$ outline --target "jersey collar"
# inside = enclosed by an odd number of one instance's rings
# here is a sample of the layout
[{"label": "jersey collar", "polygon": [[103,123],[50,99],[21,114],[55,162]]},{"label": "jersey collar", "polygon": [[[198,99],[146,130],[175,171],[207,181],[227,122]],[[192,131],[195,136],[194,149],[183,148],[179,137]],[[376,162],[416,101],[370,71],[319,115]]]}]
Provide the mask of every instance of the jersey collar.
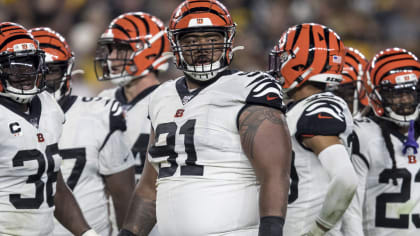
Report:
[{"label": "jersey collar", "polygon": [[38,127],[41,114],[41,102],[38,96],[34,96],[31,101],[29,105],[29,114],[27,114],[20,109],[19,104],[6,97],[0,96],[0,104],[9,109],[9,110],[22,117],[34,126]]},{"label": "jersey collar", "polygon": [[65,114],[71,107],[75,102],[77,100],[77,96],[65,96],[58,101],[60,102],[58,102],[62,109]]},{"label": "jersey collar", "polygon": [[129,110],[136,104],[152,92],[160,85],[154,85],[147,88],[137,95],[132,101],[128,102],[124,93],[124,88],[122,87],[118,88],[115,93],[115,97],[117,101],[121,103],[124,106],[129,108],[126,110]]}]

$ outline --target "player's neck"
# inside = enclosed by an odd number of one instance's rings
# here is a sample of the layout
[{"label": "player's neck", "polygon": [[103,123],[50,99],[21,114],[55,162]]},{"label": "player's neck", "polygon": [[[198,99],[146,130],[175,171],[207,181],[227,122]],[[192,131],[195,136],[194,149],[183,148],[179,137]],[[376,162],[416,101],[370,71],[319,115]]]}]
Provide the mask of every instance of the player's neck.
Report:
[{"label": "player's neck", "polygon": [[405,135],[408,133],[409,127],[410,126],[406,126],[402,127],[399,127],[398,131],[402,134]]},{"label": "player's neck", "polygon": [[298,101],[302,99],[306,98],[315,94],[322,92],[320,89],[311,85],[302,85],[301,87],[296,89],[291,95],[291,97],[294,101]]},{"label": "player's neck", "polygon": [[124,86],[124,94],[127,100],[127,102],[131,102],[135,97],[146,89],[152,86],[159,84],[159,82],[155,74],[154,73],[150,73],[150,74],[140,79],[135,80]]},{"label": "player's neck", "polygon": [[28,113],[29,111],[29,103],[16,103],[19,110],[24,113]]}]

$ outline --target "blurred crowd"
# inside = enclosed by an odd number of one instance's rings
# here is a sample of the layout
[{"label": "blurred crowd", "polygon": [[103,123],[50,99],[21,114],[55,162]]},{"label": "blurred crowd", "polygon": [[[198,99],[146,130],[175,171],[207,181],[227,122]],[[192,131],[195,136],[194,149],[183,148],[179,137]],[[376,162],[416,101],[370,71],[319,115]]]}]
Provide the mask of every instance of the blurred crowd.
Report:
[{"label": "blurred crowd", "polygon": [[[418,25],[420,21],[420,1],[416,0],[221,0],[230,11],[234,20],[238,25],[235,45],[245,45],[245,50],[237,52],[232,67],[243,70],[266,70],[267,60],[267,53],[280,37],[282,32],[292,25],[307,22],[314,22],[326,25],[335,30],[342,38],[345,45],[357,48],[369,58],[381,49],[397,46],[407,49],[418,55],[420,54],[420,29]],[[78,95],[95,95],[110,84],[97,83],[93,63],[97,39],[113,18],[125,12],[140,11],[147,12],[158,17],[167,23],[173,10],[182,0],[0,0],[0,22],[10,21],[22,24],[27,28],[46,26],[50,27],[63,35],[70,44],[76,56],[76,69],[83,69],[85,74],[74,79]],[[180,75],[178,71],[173,67],[161,77],[168,80]]]}]

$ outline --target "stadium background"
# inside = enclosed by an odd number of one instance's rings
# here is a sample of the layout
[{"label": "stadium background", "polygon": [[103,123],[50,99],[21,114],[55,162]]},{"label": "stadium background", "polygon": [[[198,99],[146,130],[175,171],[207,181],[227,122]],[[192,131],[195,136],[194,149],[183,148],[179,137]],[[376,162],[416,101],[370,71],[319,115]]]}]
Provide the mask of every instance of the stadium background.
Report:
[{"label": "stadium background", "polygon": [[[265,70],[267,63],[267,54],[271,48],[278,40],[284,30],[293,25],[306,22],[314,22],[326,25],[335,30],[342,38],[345,45],[357,48],[369,58],[379,50],[390,47],[400,47],[405,48],[419,55],[420,51],[420,1],[416,0],[221,0],[230,11],[234,21],[238,24],[235,45],[245,45],[245,50],[237,52],[232,67],[243,70]],[[182,0],[0,0],[0,22],[7,21],[17,22],[28,28],[44,26],[50,27],[63,35],[68,41],[76,55],[76,69],[84,69],[85,75],[74,77],[74,89],[76,94],[91,96],[95,95],[104,88],[112,86],[108,83],[100,83],[96,81],[93,64],[97,39],[113,18],[125,12],[138,11],[145,11],[158,17],[167,23],[172,12]],[[161,76],[162,80],[174,78],[180,74],[171,63],[171,69]]]}]

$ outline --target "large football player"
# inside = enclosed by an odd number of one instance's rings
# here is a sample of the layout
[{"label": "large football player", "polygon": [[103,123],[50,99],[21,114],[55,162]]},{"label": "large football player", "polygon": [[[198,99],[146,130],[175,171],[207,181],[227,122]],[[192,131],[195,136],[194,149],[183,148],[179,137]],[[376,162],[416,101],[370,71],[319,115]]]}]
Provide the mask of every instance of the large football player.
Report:
[{"label": "large football player", "polygon": [[115,99],[120,102],[126,113],[127,125],[126,135],[128,140],[128,144],[134,156],[136,164],[135,166],[136,180],[139,179],[143,169],[150,132],[150,122],[147,118],[147,108],[150,98],[149,94],[156,89],[159,83],[158,78],[159,71],[165,71],[168,67],[168,60],[170,56],[163,54],[169,51],[169,45],[164,28],[164,25],[161,20],[153,16],[143,12],[124,13],[113,20],[106,31],[102,34],[98,41],[97,52],[95,60],[97,79],[100,81],[109,81],[119,86],[101,92],[98,96],[109,97]]},{"label": "large football player", "polygon": [[331,91],[338,96],[344,99],[349,107],[349,108],[352,113],[353,117],[360,117],[366,115],[370,109],[368,105],[368,100],[362,79],[365,71],[367,68],[368,62],[364,55],[356,49],[350,47],[346,47],[346,53],[344,59],[344,64],[342,72],[342,80],[340,84],[332,83],[327,85],[327,90]]},{"label": "large football player", "polygon": [[290,236],[313,235],[339,235],[338,223],[349,204],[356,190],[357,178],[351,164],[347,147],[347,140],[352,131],[352,116],[344,100],[330,92],[325,92],[327,83],[339,83],[342,79],[341,73],[344,61],[345,49],[339,36],[332,30],[322,25],[311,23],[290,27],[282,36],[270,55],[270,72],[276,75],[283,85],[284,90],[292,101],[288,106],[287,119],[292,140],[293,155],[290,180],[291,184],[288,202],[287,216],[285,224],[285,234]]},{"label": "large football player", "polygon": [[364,80],[366,87],[370,105],[375,115],[371,117],[355,120],[352,160],[360,181],[357,193],[346,217],[350,222],[347,229],[348,235],[414,236],[420,233],[420,166],[418,150],[419,145],[420,127],[416,121],[419,115],[418,84],[420,73],[420,62],[415,55],[408,51],[398,48],[390,48],[377,53],[369,64]]},{"label": "large football player", "polygon": [[92,236],[98,235],[87,224],[71,192],[66,185],[60,171],[61,159],[57,145],[61,136],[64,120],[64,115],[54,99],[47,92],[42,92],[45,86],[45,80],[44,76],[47,69],[44,62],[45,54],[39,47],[37,42],[24,27],[14,23],[6,22],[0,24],[0,125],[1,140],[0,149],[0,235],[52,235],[54,226],[53,215],[69,230],[75,235]]},{"label": "large football player", "polygon": [[[117,101],[111,99],[82,97],[71,95],[71,78],[74,59],[73,54],[68,44],[60,34],[49,28],[36,28],[29,31],[39,43],[41,49],[45,51],[48,70],[46,77],[46,90],[54,96],[66,115],[66,122],[63,128],[63,133],[59,143],[59,152],[63,159],[61,168],[63,176],[78,202],[88,223],[98,232],[103,235],[110,235],[111,225],[108,215],[108,199],[106,190],[108,190],[113,200],[118,225],[121,225],[127,209],[129,200],[134,187],[134,159],[124,139],[123,132],[127,129],[122,109]],[[70,235],[72,234],[57,222],[53,235]]]},{"label": "large football player", "polygon": [[217,0],[186,0],[177,7],[171,17],[168,34],[176,59],[176,66],[184,72],[184,76],[161,85],[151,94],[148,111],[152,126],[152,132],[148,156],[141,179],[131,202],[131,208],[120,235],[147,235],[156,221],[161,234],[190,236],[203,235],[233,235],[240,236],[271,235],[281,235],[286,211],[291,151],[290,138],[283,113],[285,109],[282,99],[281,85],[274,78],[263,72],[246,73],[227,69],[233,57],[233,40],[235,33],[235,26],[227,9]]}]

